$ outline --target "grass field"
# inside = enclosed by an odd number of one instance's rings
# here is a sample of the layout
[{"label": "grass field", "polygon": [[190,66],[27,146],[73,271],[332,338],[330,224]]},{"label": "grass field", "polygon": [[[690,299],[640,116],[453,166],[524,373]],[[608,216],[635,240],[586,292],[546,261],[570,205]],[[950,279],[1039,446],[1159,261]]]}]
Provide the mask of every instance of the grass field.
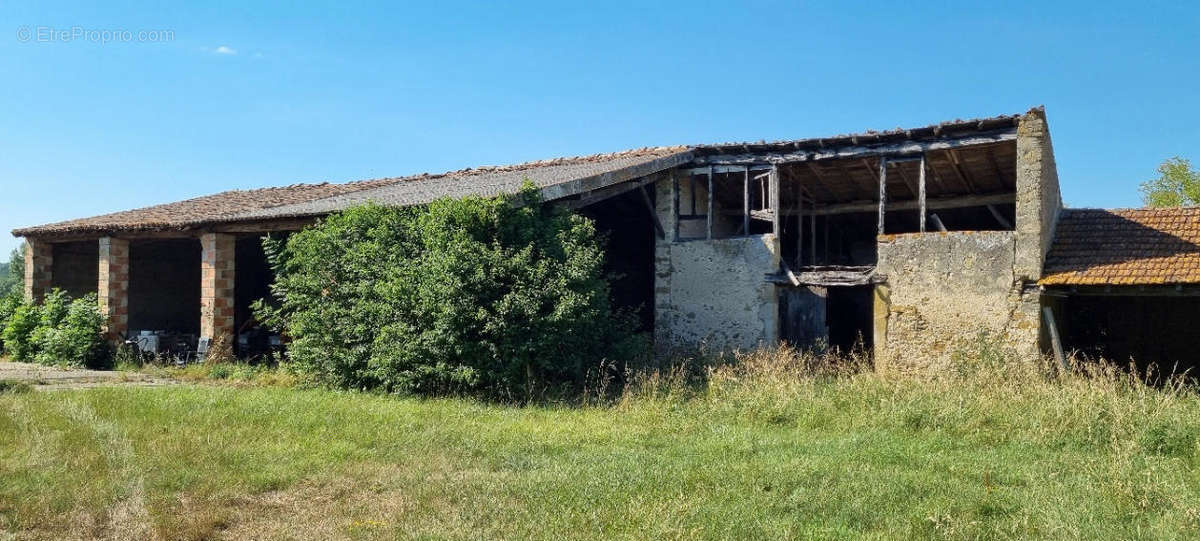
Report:
[{"label": "grass field", "polygon": [[612,402],[588,406],[501,406],[456,399],[423,400],[310,390],[189,386],[0,394],[0,527],[23,537],[226,538],[846,538],[1194,538],[1200,535],[1200,476],[1197,472],[1200,400],[1190,391],[1152,389],[1115,377],[1073,378],[1057,383],[1024,373],[921,380],[872,374],[821,376],[788,355],[759,355],[734,368],[717,369],[701,387],[683,385],[669,377],[649,378]]}]

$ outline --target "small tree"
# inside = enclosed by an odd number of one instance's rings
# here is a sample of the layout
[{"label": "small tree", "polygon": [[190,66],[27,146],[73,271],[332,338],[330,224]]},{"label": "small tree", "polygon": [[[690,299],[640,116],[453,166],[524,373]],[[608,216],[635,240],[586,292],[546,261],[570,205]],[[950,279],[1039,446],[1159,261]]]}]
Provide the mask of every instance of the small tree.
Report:
[{"label": "small tree", "polygon": [[586,373],[607,359],[628,355],[635,349],[631,317],[611,312],[602,245],[590,220],[542,205],[536,190],[526,189],[516,206],[500,198],[441,199],[421,208],[358,207],[330,217],[314,227],[291,236],[286,242],[267,241],[267,249],[277,276],[274,289],[280,305],[273,309],[258,304],[259,316],[282,328],[291,339],[287,357],[299,367],[329,385],[423,394],[474,392],[507,399],[522,398],[547,388],[580,388]]},{"label": "small tree", "polygon": [[7,264],[0,265],[0,270],[5,271],[0,274],[0,296],[11,295],[23,295],[24,291],[24,242],[19,247],[15,248],[11,251],[9,260]]},{"label": "small tree", "polygon": [[1200,205],[1200,172],[1192,168],[1189,160],[1178,157],[1174,157],[1164,161],[1158,168],[1159,177],[1142,183],[1140,187],[1144,204],[1150,207],[1175,207]]}]

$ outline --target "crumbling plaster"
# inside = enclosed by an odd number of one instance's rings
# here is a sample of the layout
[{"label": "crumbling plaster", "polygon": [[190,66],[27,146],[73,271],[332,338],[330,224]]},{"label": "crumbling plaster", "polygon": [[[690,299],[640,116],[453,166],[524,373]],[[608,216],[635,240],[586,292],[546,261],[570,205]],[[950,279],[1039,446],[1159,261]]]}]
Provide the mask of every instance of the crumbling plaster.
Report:
[{"label": "crumbling plaster", "polygon": [[775,235],[761,235],[709,240],[675,241],[675,213],[671,179],[667,178],[656,183],[657,212],[666,230],[666,237],[657,241],[655,259],[655,337],[660,347],[685,346],[702,346],[717,349],[751,348],[776,343],[778,335],[778,300],[774,286],[763,278],[779,268],[778,240]]}]

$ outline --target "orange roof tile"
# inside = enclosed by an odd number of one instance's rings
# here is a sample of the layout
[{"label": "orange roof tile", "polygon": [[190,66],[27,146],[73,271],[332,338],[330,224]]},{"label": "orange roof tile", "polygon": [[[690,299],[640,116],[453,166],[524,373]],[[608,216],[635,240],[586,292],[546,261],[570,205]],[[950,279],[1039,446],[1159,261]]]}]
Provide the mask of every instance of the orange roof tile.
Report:
[{"label": "orange roof tile", "polygon": [[1052,248],[1047,255],[1042,278],[1038,283],[1044,285],[1119,285],[1184,284],[1200,283],[1200,207],[1163,209],[1064,209],[1059,219]]}]

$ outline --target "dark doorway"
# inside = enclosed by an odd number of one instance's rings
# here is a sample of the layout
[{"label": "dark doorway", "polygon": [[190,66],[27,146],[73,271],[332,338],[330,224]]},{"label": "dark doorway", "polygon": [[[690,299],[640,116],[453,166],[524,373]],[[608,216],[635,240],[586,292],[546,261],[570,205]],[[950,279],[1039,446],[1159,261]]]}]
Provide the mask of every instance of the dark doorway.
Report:
[{"label": "dark doorway", "polygon": [[872,344],[874,286],[870,285],[854,286],[812,286],[784,287],[779,289],[780,325],[780,339],[799,348],[821,351],[831,350],[838,353],[847,354],[853,351],[870,351]]},{"label": "dark doorway", "polygon": [[[639,188],[580,209],[578,213],[595,221],[597,231],[606,239],[605,271],[615,279],[611,281],[611,298],[614,309],[630,311],[637,316],[639,323],[639,332],[652,332],[654,320],[653,304],[654,294],[654,258],[656,227],[652,214],[654,191],[648,188],[644,192]],[[651,202],[648,208],[646,199]]]},{"label": "dark doorway", "polygon": [[128,328],[132,335],[144,330],[169,332],[185,334],[198,334],[200,329],[201,247],[198,239],[167,239],[163,240],[136,240],[130,242],[129,298],[129,313]]},{"label": "dark doorway", "polygon": [[871,351],[873,344],[873,319],[874,285],[862,285],[860,286],[842,286],[829,288],[827,315],[830,347],[842,353],[848,353],[856,350]]},{"label": "dark doorway", "polygon": [[1155,373],[1163,373],[1188,371],[1195,378],[1200,367],[1200,326],[1196,323],[1200,314],[1200,296],[1129,296],[1073,295],[1062,299],[1055,309],[1055,316],[1059,323],[1064,349],[1076,352],[1090,359],[1104,359],[1119,364],[1131,362],[1143,373],[1152,365],[1156,366]]}]

